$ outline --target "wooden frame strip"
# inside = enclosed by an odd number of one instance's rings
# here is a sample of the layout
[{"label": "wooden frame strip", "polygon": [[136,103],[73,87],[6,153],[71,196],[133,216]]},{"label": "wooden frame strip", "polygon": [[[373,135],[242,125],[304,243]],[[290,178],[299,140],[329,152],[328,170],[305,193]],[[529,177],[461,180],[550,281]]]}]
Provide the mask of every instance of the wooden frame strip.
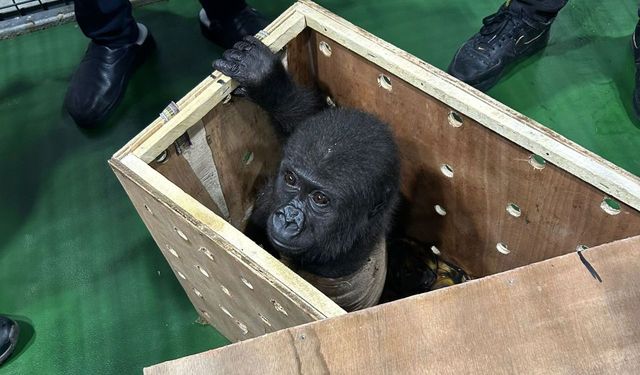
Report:
[{"label": "wooden frame strip", "polygon": [[307,26],[332,39],[349,49],[406,81],[428,94],[477,121],[484,126],[525,148],[601,190],[640,211],[640,179],[536,122],[524,116],[414,56],[391,45],[308,0],[299,0],[297,11],[305,15]]}]

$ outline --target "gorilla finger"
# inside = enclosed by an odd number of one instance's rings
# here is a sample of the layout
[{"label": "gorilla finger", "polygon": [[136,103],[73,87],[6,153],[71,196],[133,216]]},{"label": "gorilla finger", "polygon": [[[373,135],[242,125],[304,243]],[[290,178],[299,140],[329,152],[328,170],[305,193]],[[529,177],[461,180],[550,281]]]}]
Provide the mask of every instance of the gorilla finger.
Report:
[{"label": "gorilla finger", "polygon": [[215,61],[214,62],[213,67],[217,70],[228,76],[232,77],[237,73],[239,69],[239,65],[235,62],[231,62],[223,59],[219,59]]},{"label": "gorilla finger", "polygon": [[240,61],[244,58],[245,54],[243,52],[236,49],[228,49],[223,53],[223,57],[225,60],[235,62]]}]

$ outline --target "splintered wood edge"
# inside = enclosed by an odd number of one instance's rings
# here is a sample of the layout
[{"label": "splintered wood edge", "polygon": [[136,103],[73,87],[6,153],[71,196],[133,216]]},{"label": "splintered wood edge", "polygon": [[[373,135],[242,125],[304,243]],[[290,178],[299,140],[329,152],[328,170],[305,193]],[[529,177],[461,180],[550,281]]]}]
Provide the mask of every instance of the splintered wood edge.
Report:
[{"label": "splintered wood edge", "polygon": [[220,237],[228,244],[220,244],[226,249],[240,262],[257,272],[283,294],[316,319],[322,319],[347,313],[331,300],[248,238],[241,232],[175,185],[135,155],[129,154],[120,160],[112,159],[109,163],[137,183],[151,195],[172,210],[178,210],[181,215],[196,225],[202,233],[218,243]]},{"label": "splintered wood edge", "polygon": [[[218,71],[214,71],[211,75],[207,77],[181,100],[177,104],[180,111],[165,123],[159,118],[157,119],[113,156],[117,159],[121,159],[130,152],[149,164],[156,157],[181,135],[198,121],[237,87],[237,83]],[[275,52],[280,50],[306,28],[305,16],[295,10],[300,6],[295,4],[269,25],[265,30],[267,35],[261,40]]]},{"label": "splintered wood edge", "polygon": [[427,94],[439,100],[491,130],[574,175],[636,209],[640,211],[640,179],[531,119],[523,115],[412,55],[380,39],[312,2],[308,0],[300,0],[297,10],[305,15],[307,26],[337,42],[357,54],[401,78]]}]

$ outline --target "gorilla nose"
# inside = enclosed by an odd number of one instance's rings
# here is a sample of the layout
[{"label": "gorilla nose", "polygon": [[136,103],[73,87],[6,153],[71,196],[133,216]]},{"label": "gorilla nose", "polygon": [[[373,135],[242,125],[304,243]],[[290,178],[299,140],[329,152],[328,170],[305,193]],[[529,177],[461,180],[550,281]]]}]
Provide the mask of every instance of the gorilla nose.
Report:
[{"label": "gorilla nose", "polygon": [[285,219],[287,223],[292,223],[297,222],[302,215],[301,214],[300,210],[294,207],[290,206],[285,206],[284,211]]},{"label": "gorilla nose", "polygon": [[292,237],[297,235],[303,230],[304,222],[304,213],[296,207],[290,206],[286,206],[278,211],[273,215],[273,225],[275,230],[285,237]]}]

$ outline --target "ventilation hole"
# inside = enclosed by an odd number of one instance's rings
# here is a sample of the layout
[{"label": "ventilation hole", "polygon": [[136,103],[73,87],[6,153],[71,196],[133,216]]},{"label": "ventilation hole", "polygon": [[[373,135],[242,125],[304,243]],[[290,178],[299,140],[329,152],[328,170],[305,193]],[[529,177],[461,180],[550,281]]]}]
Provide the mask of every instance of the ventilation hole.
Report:
[{"label": "ventilation hole", "polygon": [[388,91],[390,91],[392,90],[392,86],[391,79],[387,76],[383,74],[380,74],[378,77],[378,85],[384,89]]},{"label": "ventilation hole", "polygon": [[177,273],[179,276],[180,277],[185,280],[187,279],[186,276],[179,271],[177,271]]},{"label": "ventilation hole", "polygon": [[576,251],[580,252],[581,251],[587,250],[589,247],[585,245],[581,244],[576,247]]},{"label": "ventilation hole", "polygon": [[232,98],[232,97],[230,94],[228,95],[222,100],[222,104],[227,104],[231,102]]},{"label": "ventilation hole", "polygon": [[204,310],[200,310],[201,314],[204,315],[205,318],[207,319],[211,319],[211,315],[206,311]]},{"label": "ventilation hole", "polygon": [[177,252],[172,248],[168,245],[166,247],[169,252],[174,256],[177,258],[179,258],[179,256]]},{"label": "ventilation hole", "polygon": [[189,241],[188,237],[182,231],[176,227],[174,227],[174,231],[185,241]]},{"label": "ventilation hole", "polygon": [[441,206],[439,205],[435,205],[434,208],[437,214],[441,216],[445,216],[447,213],[445,209]]},{"label": "ventilation hole", "polygon": [[546,164],[546,160],[542,157],[536,154],[532,154],[529,159],[529,163],[536,169],[541,170],[545,168]]},{"label": "ventilation hole", "polygon": [[433,253],[433,254],[438,255],[442,254],[441,253],[441,251],[435,246],[431,246],[431,248],[430,248]]},{"label": "ventilation hole", "polygon": [[507,246],[506,244],[502,243],[498,243],[496,246],[497,250],[501,253],[506,255],[510,253],[510,251]]},{"label": "ventilation hole", "polygon": [[616,215],[620,213],[621,211],[621,207],[619,203],[613,199],[608,197],[605,197],[601,203],[601,207],[607,214],[612,215]]},{"label": "ventilation hole", "polygon": [[457,128],[462,126],[463,124],[463,120],[462,116],[457,113],[457,112],[452,110],[451,112],[450,110],[448,117],[448,121],[450,125]]},{"label": "ventilation hole", "polygon": [[219,308],[228,316],[232,318],[234,318],[233,316],[224,306],[220,305],[219,304]]},{"label": "ventilation hole", "polygon": [[195,293],[196,295],[197,296],[201,298],[203,298],[203,296],[200,291],[196,290],[198,289],[193,288],[194,295]]},{"label": "ventilation hole", "polygon": [[228,288],[227,289],[224,285],[220,285],[221,289],[224,293],[230,297],[232,296]]},{"label": "ventilation hole", "polygon": [[210,277],[208,273],[205,269],[198,265],[194,266],[205,276],[208,278]]},{"label": "ventilation hole", "polygon": [[153,214],[153,213],[149,206],[146,204],[144,204],[144,206],[145,210],[149,212],[152,216]]},{"label": "ventilation hole", "polygon": [[254,289],[252,285],[246,278],[242,277],[241,278],[242,282],[250,289],[252,290]]},{"label": "ventilation hole", "polygon": [[329,96],[326,97],[326,102],[329,107],[336,107],[336,105],[332,98]]},{"label": "ventilation hole", "polygon": [[248,333],[248,329],[246,325],[238,320],[235,320],[236,325],[239,327],[243,334],[243,335],[247,335]]},{"label": "ventilation hole", "polygon": [[258,315],[262,321],[270,327],[272,326],[268,319],[262,314],[260,313],[258,313]]},{"label": "ventilation hole", "polygon": [[243,165],[247,166],[250,165],[253,160],[254,160],[254,156],[253,152],[249,151],[247,151],[243,156],[242,161]]},{"label": "ventilation hole", "polygon": [[330,57],[332,53],[332,51],[330,45],[324,41],[321,41],[319,44],[319,49],[326,57]]},{"label": "ventilation hole", "polygon": [[454,172],[451,166],[447,164],[443,164],[440,169],[443,174],[447,177],[452,178],[454,174]]},{"label": "ventilation hole", "polygon": [[210,251],[204,247],[200,247],[199,250],[205,254],[209,259],[215,263],[216,263],[216,259],[215,258],[211,252],[212,251]]},{"label": "ventilation hole", "polygon": [[288,314],[284,308],[278,302],[273,299],[271,299],[271,302],[276,310],[283,314],[283,315],[288,316]]},{"label": "ventilation hole", "polygon": [[164,150],[155,160],[156,163],[162,164],[166,162],[168,158],[168,151],[166,150]]},{"label": "ventilation hole", "polygon": [[520,217],[522,212],[521,211],[520,207],[517,204],[513,203],[509,203],[506,208],[507,212],[511,215],[515,217]]}]

